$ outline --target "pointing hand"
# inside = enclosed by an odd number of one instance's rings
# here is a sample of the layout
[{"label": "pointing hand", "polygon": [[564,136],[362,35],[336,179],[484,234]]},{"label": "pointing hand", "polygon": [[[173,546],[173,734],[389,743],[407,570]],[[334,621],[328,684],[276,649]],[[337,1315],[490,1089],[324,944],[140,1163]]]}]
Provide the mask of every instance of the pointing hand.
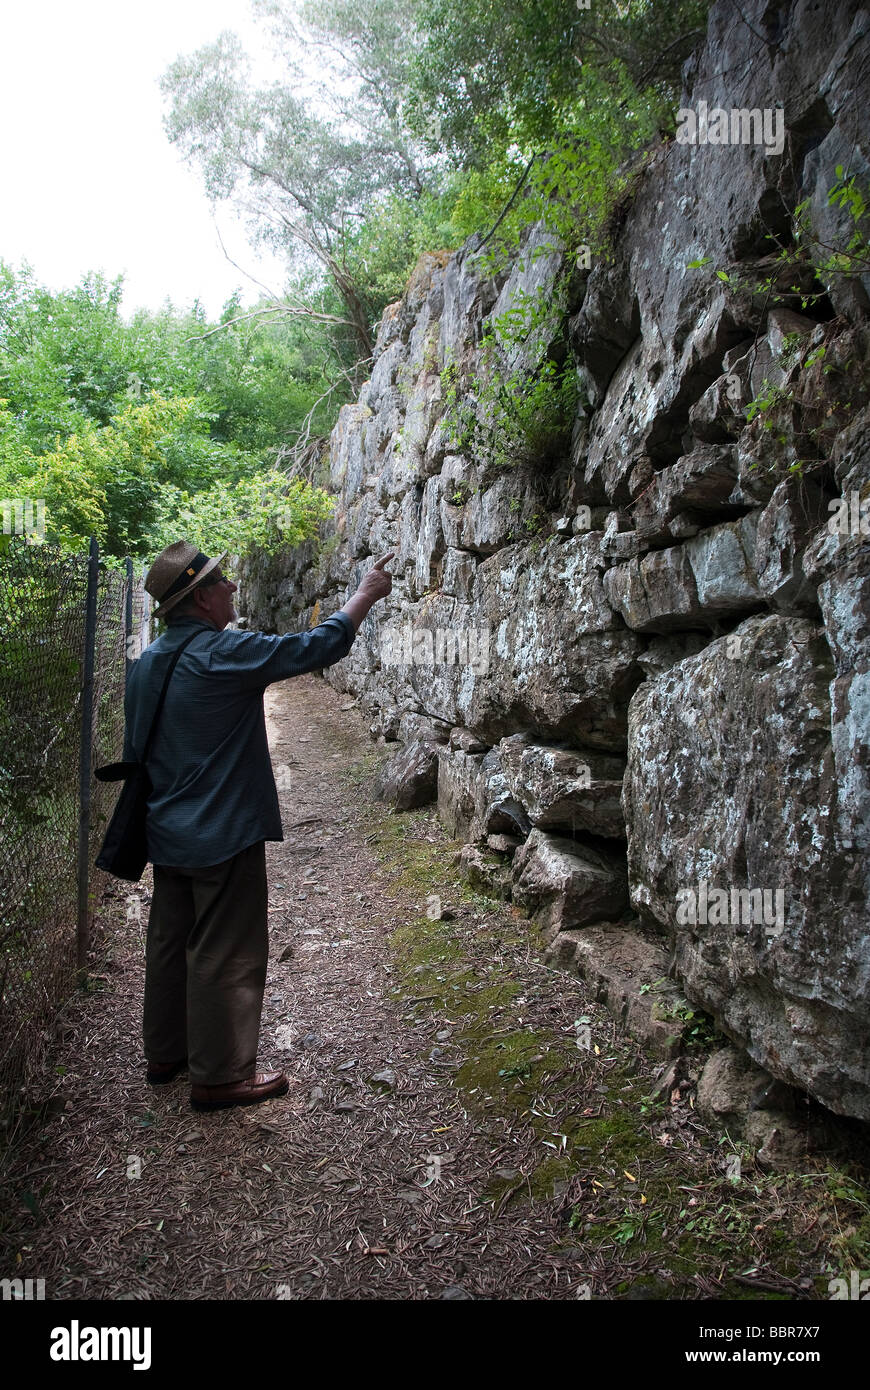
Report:
[{"label": "pointing hand", "polygon": [[383,568],[389,561],[394,558],[395,552],[389,552],[376,561],[373,568],[363,577],[356,592],[373,602],[377,601],[387,596],[392,590],[392,576]]}]

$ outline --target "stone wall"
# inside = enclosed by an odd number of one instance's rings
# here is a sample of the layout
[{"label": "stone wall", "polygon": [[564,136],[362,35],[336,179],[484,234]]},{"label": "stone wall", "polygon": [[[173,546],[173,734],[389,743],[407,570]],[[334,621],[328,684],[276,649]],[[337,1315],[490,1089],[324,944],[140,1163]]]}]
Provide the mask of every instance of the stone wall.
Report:
[{"label": "stone wall", "polygon": [[[486,327],[519,297],[564,280],[565,256],[536,228],[509,271],[493,279],[481,274],[476,236],[458,254],[423,257],[402,300],[384,313],[371,376],[355,404],[344,408],[329,445],[329,475],[338,505],[319,545],[243,566],[247,622],[269,631],[296,631],[338,607],[375,556],[395,549],[393,594],[365,621],[349,656],[326,675],[338,688],[356,693],[373,717],[373,735],[398,745],[383,790],[400,806],[435,800],[449,833],[467,842],[466,865],[539,916],[553,961],[582,970],[626,1016],[633,960],[648,978],[666,975],[761,1066],[838,1113],[870,1119],[868,880],[870,876],[870,537],[831,529],[831,499],[870,497],[870,278],[833,278],[804,257],[763,296],[751,287],[774,269],[777,242],[788,244],[791,210],[805,198],[820,242],[842,233],[844,215],[826,203],[838,163],[867,181],[865,105],[870,19],[857,3],[720,3],[711,12],[708,40],[684,71],[683,107],[784,108],[786,143],[781,157],[755,145],[665,143],[651,152],[615,237],[614,258],[570,275],[566,323],[545,325],[544,337],[566,327],[583,400],[565,453],[501,469],[452,447],[440,371],[450,361],[467,382]],[[746,407],[769,383],[781,389],[773,406],[746,423]],[[542,334],[512,359],[531,368]],[[745,287],[735,292],[715,274],[721,268]]]}]

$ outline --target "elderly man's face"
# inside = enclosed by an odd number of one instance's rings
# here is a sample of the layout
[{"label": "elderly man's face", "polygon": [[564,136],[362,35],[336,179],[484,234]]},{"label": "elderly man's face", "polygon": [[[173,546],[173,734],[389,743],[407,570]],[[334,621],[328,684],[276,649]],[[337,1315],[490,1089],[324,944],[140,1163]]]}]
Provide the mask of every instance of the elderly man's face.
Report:
[{"label": "elderly man's face", "polygon": [[211,622],[219,631],[238,618],[233,602],[233,596],[239,587],[219,572],[220,576],[215,582],[198,586],[194,591],[196,603],[201,612],[201,616]]}]

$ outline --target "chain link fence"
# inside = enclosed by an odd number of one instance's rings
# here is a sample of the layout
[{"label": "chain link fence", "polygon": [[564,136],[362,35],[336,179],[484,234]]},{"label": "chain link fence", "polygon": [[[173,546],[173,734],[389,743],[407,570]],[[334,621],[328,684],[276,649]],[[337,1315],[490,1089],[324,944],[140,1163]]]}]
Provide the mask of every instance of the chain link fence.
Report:
[{"label": "chain link fence", "polygon": [[119,786],[95,782],[92,768],[122,758],[125,669],[147,615],[142,582],[134,583],[129,562],[126,573],[101,566],[93,543],[90,556],[68,556],[48,545],[12,538],[0,550],[0,1111],[6,1118],[48,1066],[57,1010],[73,993],[88,950],[94,902],[108,879],[93,866]]}]

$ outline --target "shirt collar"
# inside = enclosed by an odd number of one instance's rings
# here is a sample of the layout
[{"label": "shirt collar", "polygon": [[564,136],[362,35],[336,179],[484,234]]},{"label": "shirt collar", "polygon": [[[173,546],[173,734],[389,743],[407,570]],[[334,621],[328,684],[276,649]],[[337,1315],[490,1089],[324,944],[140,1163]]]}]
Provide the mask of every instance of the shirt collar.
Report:
[{"label": "shirt collar", "polygon": [[169,637],[176,630],[181,631],[191,626],[199,627],[203,627],[213,631],[218,630],[212,622],[191,616],[179,619],[171,624],[166,624],[165,636]]}]

